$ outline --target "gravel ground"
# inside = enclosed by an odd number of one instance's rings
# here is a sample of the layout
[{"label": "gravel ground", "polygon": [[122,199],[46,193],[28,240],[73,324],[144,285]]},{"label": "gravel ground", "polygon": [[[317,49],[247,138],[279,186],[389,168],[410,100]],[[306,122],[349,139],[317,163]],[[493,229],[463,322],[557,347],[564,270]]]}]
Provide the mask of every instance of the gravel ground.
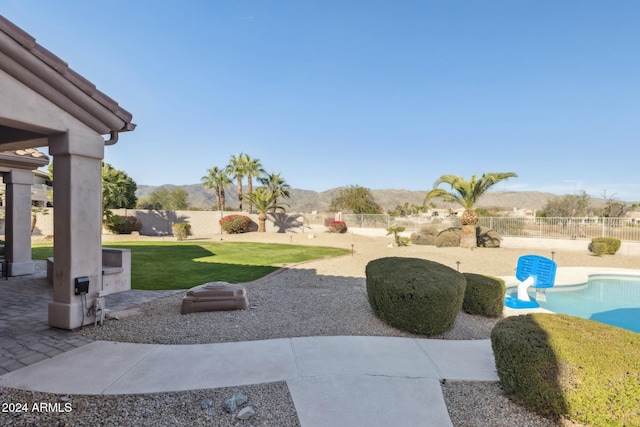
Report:
[{"label": "gravel ground", "polygon": [[[366,264],[373,259],[386,256],[403,256],[430,259],[463,271],[497,276],[514,275],[518,256],[534,252],[529,249],[487,249],[437,248],[429,246],[388,247],[392,239],[330,234],[304,235],[250,233],[245,235],[224,235],[224,241],[256,241],[335,246],[353,249],[353,253],[342,257],[309,262],[290,267],[258,281],[245,284],[251,308],[239,311],[180,314],[181,294],[144,304],[126,312],[112,313],[119,320],[108,320],[102,328],[86,327],[80,333],[93,339],[129,342],[175,344],[211,343],[305,336],[358,335],[411,337],[416,335],[395,329],[381,322],[373,313],[367,301],[364,274]],[[74,411],[55,415],[30,412],[9,418],[9,425],[88,425],[101,419],[104,426],[145,425],[295,426],[300,424],[285,383],[244,386],[240,391],[249,397],[249,403],[258,413],[248,421],[239,420],[221,410],[222,402],[237,390],[223,389],[127,396],[61,396],[4,389],[0,394],[0,402],[60,402],[61,397],[72,404]],[[445,381],[441,386],[454,426],[545,426],[576,425],[565,421],[553,421],[534,414],[504,397],[498,383]],[[614,257],[594,257],[585,252],[556,251],[555,258],[559,266],[633,267],[639,265],[637,257],[618,255]],[[433,338],[450,339],[486,339],[498,319],[490,319],[461,312],[452,330]],[[201,409],[203,398],[213,401],[211,408]]]}]

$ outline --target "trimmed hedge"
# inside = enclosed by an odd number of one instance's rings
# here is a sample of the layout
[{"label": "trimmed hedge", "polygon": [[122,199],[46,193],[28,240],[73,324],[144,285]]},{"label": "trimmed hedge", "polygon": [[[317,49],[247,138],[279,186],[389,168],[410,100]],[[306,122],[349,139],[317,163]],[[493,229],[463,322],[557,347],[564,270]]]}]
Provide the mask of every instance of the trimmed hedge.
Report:
[{"label": "trimmed hedge", "polygon": [[422,226],[419,231],[411,234],[410,239],[412,244],[421,245],[435,245],[436,236],[438,235],[438,230],[435,226],[430,225],[426,226]]},{"label": "trimmed hedge", "polygon": [[561,416],[583,424],[602,426],[640,426],[640,334],[589,320],[565,315],[537,313],[510,317],[499,321],[492,331],[491,340],[498,374],[506,393],[510,394],[527,407],[543,415]]},{"label": "trimmed hedge", "polygon": [[429,336],[440,334],[451,328],[462,306],[467,281],[462,274],[442,264],[426,260],[414,258],[388,257],[370,261],[365,268],[368,300],[373,310],[379,318],[390,325],[406,331]]},{"label": "trimmed hedge", "polygon": [[345,222],[344,221],[340,221],[334,220],[329,223],[328,227],[328,231],[332,233],[346,233],[348,228]]},{"label": "trimmed hedge", "polygon": [[460,247],[461,237],[462,233],[460,228],[451,227],[440,232],[436,238],[435,243],[436,247]]},{"label": "trimmed hedge", "polygon": [[235,214],[233,215],[229,215],[224,217],[219,220],[222,230],[230,234],[238,234],[248,232],[253,221],[247,216]]},{"label": "trimmed hedge", "polygon": [[135,231],[135,232],[139,232],[142,228],[142,224],[140,220],[133,216],[109,215],[103,222],[104,227],[111,232],[115,234],[130,234]]},{"label": "trimmed hedge", "polygon": [[614,255],[619,249],[621,245],[621,240],[616,238],[601,237],[599,238],[593,238],[589,246],[589,249],[594,255],[599,256],[606,254]]},{"label": "trimmed hedge", "polygon": [[486,317],[499,317],[503,311],[506,288],[504,280],[494,277],[470,273],[462,273],[467,282],[462,309],[469,314],[488,316]]}]

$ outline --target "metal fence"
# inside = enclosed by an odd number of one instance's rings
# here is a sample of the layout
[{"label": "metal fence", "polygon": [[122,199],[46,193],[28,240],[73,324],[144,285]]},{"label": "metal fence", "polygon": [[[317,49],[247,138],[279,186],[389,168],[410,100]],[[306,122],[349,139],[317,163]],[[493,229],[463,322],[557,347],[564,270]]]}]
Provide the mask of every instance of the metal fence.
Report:
[{"label": "metal fence", "polygon": [[519,237],[569,239],[589,239],[597,237],[611,237],[626,241],[640,241],[640,223],[633,219],[625,218],[590,217],[582,218],[563,218],[559,217],[530,219],[526,218],[496,217],[480,217],[478,225],[492,228],[502,236],[507,237]]},{"label": "metal fence", "polygon": [[[575,218],[560,217],[546,218],[502,217],[480,217],[477,225],[492,228],[500,235],[504,237],[521,237],[559,239],[590,239],[596,237],[613,237],[625,241],[640,241],[640,220],[629,218],[617,218],[595,217]],[[406,218],[392,217],[386,214],[374,215],[319,213],[317,214],[304,214],[304,222],[305,226],[321,225],[328,226],[331,221],[336,220],[344,221],[348,228],[370,228],[387,229],[392,225],[404,226],[407,232],[418,231],[423,225],[434,225],[440,229],[461,225],[459,219],[455,217],[412,217]]]}]

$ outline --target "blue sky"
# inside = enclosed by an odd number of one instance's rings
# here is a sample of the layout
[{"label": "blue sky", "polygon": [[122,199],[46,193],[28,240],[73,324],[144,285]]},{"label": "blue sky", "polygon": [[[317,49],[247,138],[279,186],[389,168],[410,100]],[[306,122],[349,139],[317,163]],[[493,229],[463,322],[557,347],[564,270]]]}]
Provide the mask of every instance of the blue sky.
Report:
[{"label": "blue sky", "polygon": [[586,191],[594,197],[606,193],[628,201],[640,201],[640,1],[540,0],[469,1],[199,0],[164,1],[0,0],[0,13],[26,31],[133,114],[136,131],[122,135],[117,145],[107,148],[105,160],[129,174],[139,185],[197,184],[210,166],[225,166],[233,154],[244,152],[260,160],[268,172],[279,172],[292,187],[318,191],[356,184],[372,189],[428,190],[443,173],[469,177],[476,172],[515,172],[520,176],[495,186],[499,190],[534,190],[565,194]]}]

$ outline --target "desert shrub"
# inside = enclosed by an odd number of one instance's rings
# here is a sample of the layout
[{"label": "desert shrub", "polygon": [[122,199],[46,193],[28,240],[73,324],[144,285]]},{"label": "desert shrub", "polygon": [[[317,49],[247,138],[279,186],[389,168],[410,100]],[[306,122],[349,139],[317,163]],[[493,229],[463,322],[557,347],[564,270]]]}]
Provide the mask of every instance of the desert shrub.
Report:
[{"label": "desert shrub", "polygon": [[438,247],[459,247],[461,239],[461,229],[456,227],[451,227],[440,232],[435,240],[435,245]]},{"label": "desert shrub", "polygon": [[500,247],[501,239],[496,231],[487,227],[476,227],[477,247],[498,248]]},{"label": "desert shrub", "polygon": [[393,234],[395,243],[397,247],[403,246],[407,246],[411,240],[408,238],[400,235],[399,233],[404,232],[406,228],[403,226],[396,225],[392,225],[388,230],[387,228],[387,235],[389,235]]},{"label": "desert shrub", "polygon": [[640,426],[640,334],[585,319],[562,315],[536,313],[505,318],[496,324],[490,335],[498,374],[506,393],[511,395],[527,407],[543,415],[562,416],[581,424],[603,426]]},{"label": "desert shrub", "polygon": [[422,226],[419,231],[411,234],[410,238],[411,244],[424,245],[435,245],[436,236],[438,235],[438,230],[435,226],[431,225]]},{"label": "desert shrub", "polygon": [[347,224],[343,221],[338,221],[334,220],[329,223],[328,231],[332,233],[346,233],[347,229]]},{"label": "desert shrub", "polygon": [[588,247],[589,250],[593,255],[598,256],[602,256],[608,253],[608,248],[605,242],[591,242]]},{"label": "desert shrub", "polygon": [[468,313],[481,315],[491,317],[497,317],[501,315],[503,311],[506,288],[504,280],[494,277],[470,273],[463,273],[467,282],[463,305],[463,310]]},{"label": "desert shrub", "polygon": [[183,222],[179,222],[181,223],[176,223],[172,224],[172,231],[173,235],[178,239],[176,240],[183,240],[187,238],[187,237],[191,235],[191,226],[189,223]]},{"label": "desert shrub", "polygon": [[130,234],[135,231],[135,232],[139,232],[141,230],[142,226],[141,222],[136,217],[130,216],[110,215],[104,220],[103,224],[106,229],[115,234]]},{"label": "desert shrub", "polygon": [[368,263],[365,270],[368,300],[373,310],[379,318],[390,325],[403,330],[430,336],[442,333],[451,328],[463,303],[466,281],[462,274],[444,265],[432,261],[414,258],[387,257],[374,260]]},{"label": "desert shrub", "polygon": [[600,256],[606,254],[614,255],[619,249],[621,245],[620,239],[615,238],[603,237],[598,238],[593,238],[589,246],[589,250],[595,255]]},{"label": "desert shrub", "polygon": [[223,231],[232,234],[238,234],[248,232],[253,221],[249,217],[242,215],[229,215],[220,219],[219,222]]}]

